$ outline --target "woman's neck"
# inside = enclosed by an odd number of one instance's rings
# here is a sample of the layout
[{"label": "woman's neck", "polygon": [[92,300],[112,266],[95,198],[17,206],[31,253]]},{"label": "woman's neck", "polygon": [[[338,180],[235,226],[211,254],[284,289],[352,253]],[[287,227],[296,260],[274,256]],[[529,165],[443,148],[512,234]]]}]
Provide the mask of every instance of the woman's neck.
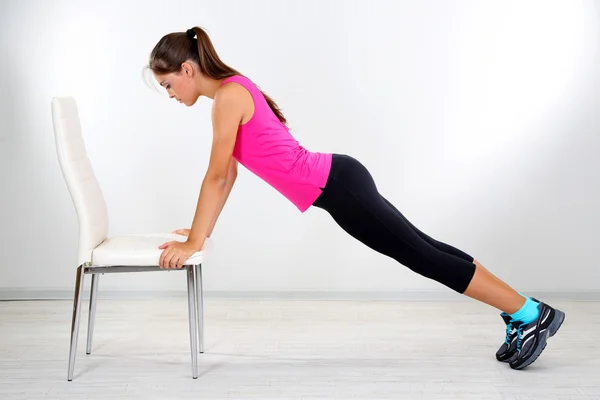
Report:
[{"label": "woman's neck", "polygon": [[225,79],[221,79],[217,80],[209,78],[203,77],[198,79],[197,84],[198,91],[202,95],[207,97],[214,100],[216,93]]}]

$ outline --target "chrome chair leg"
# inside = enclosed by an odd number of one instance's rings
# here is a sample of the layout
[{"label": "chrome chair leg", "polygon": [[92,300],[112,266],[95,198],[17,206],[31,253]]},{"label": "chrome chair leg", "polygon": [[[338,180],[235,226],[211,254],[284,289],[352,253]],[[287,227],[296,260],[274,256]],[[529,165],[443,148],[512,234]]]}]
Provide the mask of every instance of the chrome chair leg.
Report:
[{"label": "chrome chair leg", "polygon": [[86,354],[91,354],[92,343],[94,327],[96,310],[97,296],[98,288],[99,274],[92,274],[92,279],[90,297],[89,307],[88,324],[87,337]]},{"label": "chrome chair leg", "polygon": [[79,266],[77,269],[77,276],[74,297],[72,321],[71,333],[70,348],[68,371],[68,381],[72,381],[73,377],[75,360],[76,359],[77,343],[79,328],[80,313],[81,309],[82,288],[84,279],[83,266]]},{"label": "chrome chair leg", "polygon": [[202,266],[200,263],[197,267],[196,276],[196,290],[197,296],[198,318],[198,325],[199,347],[199,352],[204,354],[204,326],[203,289],[203,285]]},{"label": "chrome chair leg", "polygon": [[195,281],[194,266],[187,266],[187,279],[188,299],[189,321],[190,340],[191,348],[192,375],[194,379],[197,379],[198,375],[197,352],[198,354],[197,343],[197,333],[195,295]]}]

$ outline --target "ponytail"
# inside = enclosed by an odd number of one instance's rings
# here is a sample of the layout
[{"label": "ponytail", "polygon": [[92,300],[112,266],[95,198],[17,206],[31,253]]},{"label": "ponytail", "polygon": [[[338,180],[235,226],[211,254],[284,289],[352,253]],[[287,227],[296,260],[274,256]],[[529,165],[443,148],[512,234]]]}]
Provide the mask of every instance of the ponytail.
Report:
[{"label": "ponytail", "polygon": [[[225,64],[219,57],[207,33],[201,27],[194,27],[184,32],[178,32],[165,35],[157,44],[151,53],[149,67],[154,73],[161,74],[166,74],[180,71],[182,63],[190,60],[195,61],[198,65],[201,73],[212,79],[218,80],[237,75],[243,75],[234,69]],[[286,119],[274,100],[261,91],[270,108],[282,124],[288,124]]]}]

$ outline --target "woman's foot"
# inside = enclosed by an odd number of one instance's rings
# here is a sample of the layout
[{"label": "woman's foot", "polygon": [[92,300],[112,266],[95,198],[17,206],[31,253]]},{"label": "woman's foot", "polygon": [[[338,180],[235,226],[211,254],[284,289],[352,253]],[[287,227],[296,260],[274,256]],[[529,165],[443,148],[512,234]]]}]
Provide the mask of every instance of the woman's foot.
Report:
[{"label": "woman's foot", "polygon": [[[496,353],[496,357],[498,361],[504,362],[508,362],[517,352],[517,330],[512,322],[511,323],[512,318],[510,315],[503,312],[500,315],[504,321],[506,328],[506,334],[504,343],[500,347]],[[532,297],[531,299],[538,304],[540,301]]]},{"label": "woman's foot", "polygon": [[537,359],[546,346],[547,339],[555,334],[562,324],[565,318],[565,314],[561,311],[553,308],[540,301],[537,307],[539,312],[537,318],[527,323],[515,320],[509,321],[516,330],[516,347],[517,351],[510,359],[509,364],[512,369],[522,369],[528,366]]}]

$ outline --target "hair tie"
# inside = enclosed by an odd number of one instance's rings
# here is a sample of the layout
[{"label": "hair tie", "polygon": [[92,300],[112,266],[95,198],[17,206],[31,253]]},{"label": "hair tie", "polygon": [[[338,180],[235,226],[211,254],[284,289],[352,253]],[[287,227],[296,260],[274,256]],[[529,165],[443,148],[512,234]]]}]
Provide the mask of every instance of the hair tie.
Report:
[{"label": "hair tie", "polygon": [[188,29],[186,32],[187,36],[191,39],[192,39],[196,36],[196,32],[192,29]]}]

